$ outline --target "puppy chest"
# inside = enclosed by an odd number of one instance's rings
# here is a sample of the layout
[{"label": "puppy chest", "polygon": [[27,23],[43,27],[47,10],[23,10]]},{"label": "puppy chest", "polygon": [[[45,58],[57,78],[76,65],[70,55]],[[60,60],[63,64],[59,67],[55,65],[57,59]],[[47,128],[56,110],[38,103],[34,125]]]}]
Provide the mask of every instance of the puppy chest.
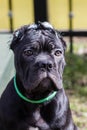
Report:
[{"label": "puppy chest", "polygon": [[49,128],[49,126],[48,125],[42,117],[40,113],[40,109],[38,109],[33,113],[33,117],[35,121],[35,126],[41,128]]},{"label": "puppy chest", "polygon": [[42,118],[40,113],[40,109],[38,109],[33,113],[33,117],[36,123],[37,124],[41,124],[45,123],[44,119]]}]

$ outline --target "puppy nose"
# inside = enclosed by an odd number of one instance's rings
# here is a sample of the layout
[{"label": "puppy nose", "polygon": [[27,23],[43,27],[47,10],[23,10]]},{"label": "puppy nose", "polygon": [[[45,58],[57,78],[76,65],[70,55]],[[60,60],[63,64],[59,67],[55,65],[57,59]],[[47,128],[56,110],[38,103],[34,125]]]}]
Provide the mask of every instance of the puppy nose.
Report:
[{"label": "puppy nose", "polygon": [[50,70],[53,68],[53,63],[50,61],[39,61],[38,66],[40,68]]}]

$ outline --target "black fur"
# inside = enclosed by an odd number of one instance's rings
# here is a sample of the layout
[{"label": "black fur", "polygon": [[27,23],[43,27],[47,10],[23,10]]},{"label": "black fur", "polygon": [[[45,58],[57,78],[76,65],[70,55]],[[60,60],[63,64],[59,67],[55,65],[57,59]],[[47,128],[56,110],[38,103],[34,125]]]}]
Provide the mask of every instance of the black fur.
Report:
[{"label": "black fur", "polygon": [[31,99],[38,100],[48,96],[49,95],[54,91],[58,91],[55,97],[51,100],[40,104],[35,104],[29,103],[21,99],[17,94],[15,90],[14,85],[13,79],[10,81],[2,95],[0,99],[0,130],[28,130],[32,127],[37,127],[41,130],[77,130],[77,129],[73,122],[68,99],[66,95],[63,87],[62,78],[63,71],[65,64],[64,54],[66,46],[66,44],[62,38],[57,32],[50,24],[46,22],[42,23],[39,22],[38,24],[35,24],[24,26],[14,32],[12,42],[10,46],[14,53],[14,60],[16,71],[16,78],[18,87],[22,94]]}]

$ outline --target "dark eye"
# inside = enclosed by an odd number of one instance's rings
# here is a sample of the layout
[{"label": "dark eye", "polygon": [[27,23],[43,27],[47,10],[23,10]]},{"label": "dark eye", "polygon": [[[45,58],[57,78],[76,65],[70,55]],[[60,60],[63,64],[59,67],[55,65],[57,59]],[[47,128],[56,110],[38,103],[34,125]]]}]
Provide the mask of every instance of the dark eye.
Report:
[{"label": "dark eye", "polygon": [[56,50],[55,53],[56,56],[60,56],[62,53],[62,51],[60,50]]},{"label": "dark eye", "polygon": [[24,50],[24,55],[29,56],[31,56],[33,53],[33,51],[31,50]]}]

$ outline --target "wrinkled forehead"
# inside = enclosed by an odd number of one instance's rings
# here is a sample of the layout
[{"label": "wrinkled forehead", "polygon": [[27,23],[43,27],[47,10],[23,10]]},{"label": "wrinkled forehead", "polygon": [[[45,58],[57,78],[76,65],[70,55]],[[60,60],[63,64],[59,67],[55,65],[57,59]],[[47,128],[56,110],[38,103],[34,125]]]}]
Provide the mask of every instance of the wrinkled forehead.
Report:
[{"label": "wrinkled forehead", "polygon": [[61,42],[61,41],[58,36],[52,33],[47,30],[39,30],[35,31],[37,30],[33,30],[29,32],[28,31],[26,35],[23,39],[23,43],[25,44],[29,44],[31,46],[39,46],[37,47],[41,46],[39,47],[43,46],[41,47],[47,47],[49,45],[53,48],[57,48],[55,47],[59,48],[63,48]]}]

